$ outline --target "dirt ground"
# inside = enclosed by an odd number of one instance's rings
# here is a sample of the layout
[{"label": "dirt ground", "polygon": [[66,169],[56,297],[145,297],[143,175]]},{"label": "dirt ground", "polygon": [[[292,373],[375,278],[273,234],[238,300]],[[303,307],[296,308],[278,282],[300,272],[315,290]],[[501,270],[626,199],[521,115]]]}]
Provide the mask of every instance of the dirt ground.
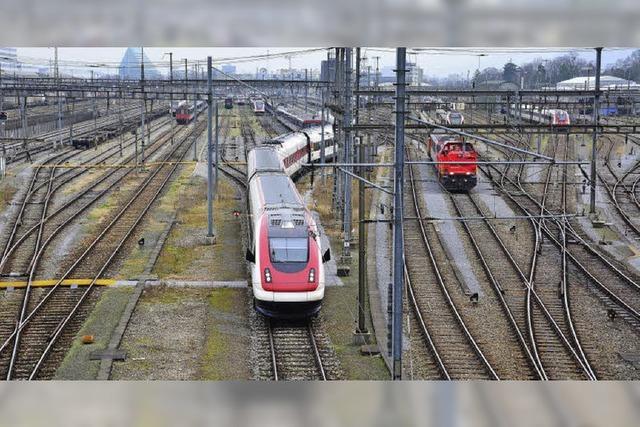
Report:
[{"label": "dirt ground", "polygon": [[123,339],[121,348],[127,352],[127,361],[114,363],[111,379],[116,380],[227,380],[249,378],[248,355],[249,330],[246,325],[247,289],[213,288],[176,288],[152,287],[145,290]]}]

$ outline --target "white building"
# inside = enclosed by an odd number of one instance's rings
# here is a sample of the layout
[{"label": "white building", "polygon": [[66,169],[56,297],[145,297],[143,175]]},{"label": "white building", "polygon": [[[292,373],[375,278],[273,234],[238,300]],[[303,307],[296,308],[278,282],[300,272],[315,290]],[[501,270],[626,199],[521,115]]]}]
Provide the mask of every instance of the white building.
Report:
[{"label": "white building", "polygon": [[17,60],[17,49],[8,47],[0,47],[0,65],[3,74],[14,74],[17,70],[18,63]]},{"label": "white building", "polygon": [[[577,77],[557,83],[557,88],[560,89],[585,90],[595,90],[595,78],[592,74],[591,76]],[[603,89],[622,89],[631,88],[638,89],[640,86],[636,82],[617,77],[606,75],[602,75],[600,78],[600,87]]]}]

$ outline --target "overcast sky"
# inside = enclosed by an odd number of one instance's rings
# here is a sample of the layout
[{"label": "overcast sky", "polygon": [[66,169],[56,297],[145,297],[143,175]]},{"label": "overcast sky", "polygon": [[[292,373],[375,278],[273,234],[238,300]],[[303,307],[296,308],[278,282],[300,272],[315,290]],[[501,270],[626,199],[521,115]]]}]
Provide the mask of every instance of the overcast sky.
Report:
[{"label": "overcast sky", "polygon": [[[466,74],[469,70],[472,74],[478,67],[479,58],[481,68],[492,67],[501,68],[503,64],[511,59],[519,65],[536,58],[548,59],[568,53],[568,48],[553,49],[526,49],[522,50],[506,49],[483,49],[473,48],[462,52],[436,48],[436,51],[428,51],[415,55],[409,55],[409,61],[416,61],[425,71],[426,75],[440,77],[455,73]],[[220,58],[226,58],[256,55],[275,54],[284,52],[306,50],[302,48],[162,48],[145,48],[145,53],[152,62],[168,62],[167,52],[173,52],[174,68],[183,57],[192,60],[205,60],[207,56],[212,56],[215,61]],[[126,48],[59,48],[59,57],[61,61],[82,61],[115,65],[120,61]],[[53,57],[55,51],[51,48],[18,48],[18,57],[26,62],[34,62],[45,66]],[[326,50],[322,50],[293,56],[290,61],[293,68],[304,68],[319,69],[321,60],[326,58]],[[254,73],[257,67],[265,67],[272,70],[288,67],[288,59],[283,58],[236,63],[238,72]],[[380,56],[380,66],[393,66],[395,62],[395,53],[390,49],[363,49],[363,54],[369,58]],[[607,65],[628,55],[634,49],[605,49],[603,53],[603,64]],[[589,49],[579,49],[578,54],[586,59],[595,59],[595,52]],[[370,64],[375,64],[373,58]]]}]

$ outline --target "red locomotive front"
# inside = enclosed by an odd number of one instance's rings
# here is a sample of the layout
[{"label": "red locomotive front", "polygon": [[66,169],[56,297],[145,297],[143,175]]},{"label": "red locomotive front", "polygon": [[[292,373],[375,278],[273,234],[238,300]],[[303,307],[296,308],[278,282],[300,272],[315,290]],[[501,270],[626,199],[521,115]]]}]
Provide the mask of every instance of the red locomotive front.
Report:
[{"label": "red locomotive front", "polygon": [[439,181],[448,191],[468,191],[477,185],[477,154],[471,143],[466,142],[460,137],[442,134],[432,134],[428,141],[429,155],[431,159],[436,161],[436,169]]}]

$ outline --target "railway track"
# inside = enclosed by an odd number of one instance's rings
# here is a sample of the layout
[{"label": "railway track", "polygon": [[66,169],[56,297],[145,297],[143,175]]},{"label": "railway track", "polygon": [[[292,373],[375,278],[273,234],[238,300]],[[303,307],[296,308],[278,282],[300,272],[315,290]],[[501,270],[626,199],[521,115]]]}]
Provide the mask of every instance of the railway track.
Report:
[{"label": "railway track", "polygon": [[[579,276],[583,276],[599,293],[600,298],[607,308],[614,311],[616,315],[626,320],[635,328],[640,330],[640,286],[637,279],[628,269],[618,262],[610,259],[592,244],[586,235],[569,220],[566,225],[568,238],[574,242],[566,247],[567,258],[577,270]],[[514,180],[494,167],[489,167],[498,173],[502,182],[502,190],[518,209],[526,215],[533,215],[541,209],[541,204],[536,198]],[[546,222],[541,230],[547,240],[557,246],[562,245],[556,236],[560,234],[553,222]],[[551,215],[559,213],[545,208],[541,210],[546,215]]]},{"label": "railway track", "polygon": [[[565,219],[551,220],[540,218],[533,222],[536,238],[536,244],[529,273],[529,282],[539,299],[535,305],[530,292],[527,298],[528,309],[532,314],[530,318],[532,325],[532,341],[544,367],[550,378],[561,379],[597,379],[586,356],[586,352],[576,332],[567,298],[557,296],[566,296],[568,283],[567,276]],[[564,167],[561,180],[557,175],[558,169],[546,166],[544,184],[536,184],[531,191],[538,191],[540,200],[540,210],[535,214],[544,215],[545,209],[549,209],[562,215],[566,214],[566,169]],[[549,156],[566,161],[568,157],[569,145],[568,137],[560,138],[557,134],[547,146]],[[556,246],[544,244],[541,228],[552,224],[558,226],[560,245]],[[519,176],[524,175],[524,164],[519,167]],[[565,140],[563,145],[559,139]]]},{"label": "railway track", "polygon": [[[563,315],[554,315],[560,323],[564,322],[564,330],[567,338],[580,356],[586,369],[582,370],[593,379],[596,371],[588,366],[587,354],[591,349],[591,344],[584,349],[575,344],[579,339],[579,333],[590,335],[594,318],[586,318],[582,308],[572,314],[570,306],[584,307],[585,301],[589,301],[591,297],[585,294],[585,290],[589,289],[609,312],[609,317],[618,316],[624,319],[638,332],[638,293],[637,282],[624,267],[611,260],[592,245],[580,229],[575,227],[572,220],[565,217],[565,221],[553,220],[540,221],[538,228],[539,238],[560,251],[560,257],[556,257],[556,265],[562,266],[561,280],[555,292],[549,291],[548,301],[556,292],[555,299],[563,302]],[[550,215],[566,212],[566,203],[545,205],[541,203],[540,194],[533,194],[532,190],[525,187],[520,180],[520,172],[514,177],[502,170],[492,166],[484,170],[490,169],[497,173],[499,178],[491,178],[518,210],[526,215],[535,216],[539,214]],[[567,173],[565,169],[562,181],[566,197]],[[537,220],[531,219],[534,228]],[[574,325],[574,318],[578,318],[578,322]]]},{"label": "railway track", "polygon": [[[32,258],[39,249],[39,242],[44,240],[42,227],[50,227],[49,221],[64,212],[70,212],[70,208],[83,202],[83,196],[105,184],[111,176],[116,176],[118,181],[130,173],[131,169],[125,170],[111,169],[100,178],[75,194],[73,198],[68,198],[59,202],[57,208],[53,213],[49,214],[48,207],[56,207],[55,194],[89,171],[88,168],[73,169],[64,167],[59,174],[60,169],[37,166],[28,189],[21,203],[21,207],[17,215],[13,220],[12,230],[4,244],[4,248],[0,264],[0,272],[7,276],[26,276],[33,263]],[[84,159],[83,164],[103,163],[118,156],[122,152],[118,143],[114,143],[110,148]],[[56,155],[57,159],[54,165],[58,166],[74,157],[81,157],[85,155],[85,151],[71,150]],[[129,138],[122,144],[122,150],[126,150],[134,145],[133,138]],[[133,154],[120,159],[120,164],[125,164],[134,160]],[[166,120],[153,125],[153,132],[165,126]],[[48,174],[48,179],[38,183],[38,177],[43,173]],[[160,141],[168,132],[158,135]]]},{"label": "railway track", "polygon": [[[482,217],[484,221],[463,221],[462,225],[473,246],[475,251],[508,319],[521,347],[525,351],[527,365],[532,370],[531,374],[540,379],[559,378],[596,379],[595,374],[586,356],[571,315],[568,293],[568,269],[564,248],[559,252],[551,245],[543,245],[540,235],[545,219],[530,220],[532,243],[518,241],[518,247],[522,244],[530,247],[528,259],[521,258],[518,262],[471,194],[451,195],[451,200],[459,216]],[[530,191],[538,193],[541,198],[541,212],[532,211],[532,215],[545,212],[545,203],[555,211],[558,206],[562,207],[561,212],[566,212],[566,166],[563,171],[561,185],[550,186],[552,168],[546,168],[546,177],[540,185],[529,185]],[[523,164],[515,172],[514,179],[519,180],[523,173]],[[523,195],[527,192],[519,181],[520,189],[513,194]],[[508,177],[508,164],[502,171],[501,178]],[[565,161],[568,154],[568,138],[564,153]],[[529,270],[526,275],[521,266],[528,266]],[[559,144],[550,144],[555,149]],[[561,247],[566,248],[566,241]]]},{"label": "railway track", "polygon": [[[47,152],[53,149],[53,141],[59,141],[61,137],[63,142],[69,142],[71,132],[70,127],[66,127],[59,130],[57,129],[39,134],[32,138],[43,141],[32,147],[23,146],[22,142],[3,145],[3,149],[10,154],[6,160],[9,164],[28,159],[37,154]],[[105,129],[120,126],[119,111],[115,111],[109,115],[100,118],[95,121],[92,119],[73,124],[73,134],[74,138],[84,137],[92,135]],[[134,106],[122,110],[123,115],[137,112],[138,107]],[[164,109],[159,107],[151,114],[160,114]],[[123,124],[128,127],[128,122]]]},{"label": "railway track", "polygon": [[315,336],[314,328],[311,322],[301,326],[293,326],[279,322],[268,321],[268,331],[273,377],[274,381],[283,380],[327,380],[327,375]]},{"label": "railway track", "polygon": [[332,349],[328,338],[324,332],[320,321],[316,319],[294,321],[270,319],[254,313],[255,318],[254,335],[259,351],[256,357],[255,375],[256,379],[270,381],[284,381],[315,380],[324,381],[342,379],[342,373],[338,360]]},{"label": "railway track", "polygon": [[[152,205],[170,180],[193,141],[192,132],[203,132],[204,124],[200,123],[193,129],[181,130],[180,142],[171,147],[170,151],[165,155],[161,164],[151,169],[149,174],[119,211],[111,218],[98,235],[73,262],[59,280],[38,299],[30,298],[22,305],[26,307],[22,320],[18,317],[15,330],[8,336],[0,347],[0,370],[7,379],[24,379],[47,378],[52,376],[68,345],[95,295],[94,290],[96,282],[101,277],[125,243],[129,239]],[[62,285],[63,280],[73,277],[92,277],[90,285],[81,290],[65,289]],[[75,293],[74,298],[64,294],[70,292]]]},{"label": "railway track", "polygon": [[[468,327],[450,291],[451,281],[455,280],[451,274],[441,270],[445,265],[446,253],[436,242],[437,237],[432,225],[425,225],[423,220],[405,221],[405,265],[409,306],[416,317],[431,358],[426,364],[426,372],[421,374],[426,379],[440,378],[451,379],[499,379],[498,375]],[[405,196],[406,216],[423,218],[413,171],[413,165],[409,165],[408,170],[410,189]],[[424,260],[425,255],[429,261]]]},{"label": "railway track", "polygon": [[[628,229],[633,233],[636,239],[640,239],[640,225],[637,220],[640,215],[640,201],[638,197],[638,192],[640,180],[640,161],[636,161],[633,165],[621,174],[617,173],[612,165],[611,153],[617,142],[612,137],[605,137],[609,142],[609,146],[604,157],[604,163],[605,167],[604,171],[601,169],[597,172],[598,178],[601,181],[619,216],[626,223],[625,236]],[[631,139],[634,144],[639,144],[633,137]],[[618,168],[622,168],[622,164],[618,163]]]}]

